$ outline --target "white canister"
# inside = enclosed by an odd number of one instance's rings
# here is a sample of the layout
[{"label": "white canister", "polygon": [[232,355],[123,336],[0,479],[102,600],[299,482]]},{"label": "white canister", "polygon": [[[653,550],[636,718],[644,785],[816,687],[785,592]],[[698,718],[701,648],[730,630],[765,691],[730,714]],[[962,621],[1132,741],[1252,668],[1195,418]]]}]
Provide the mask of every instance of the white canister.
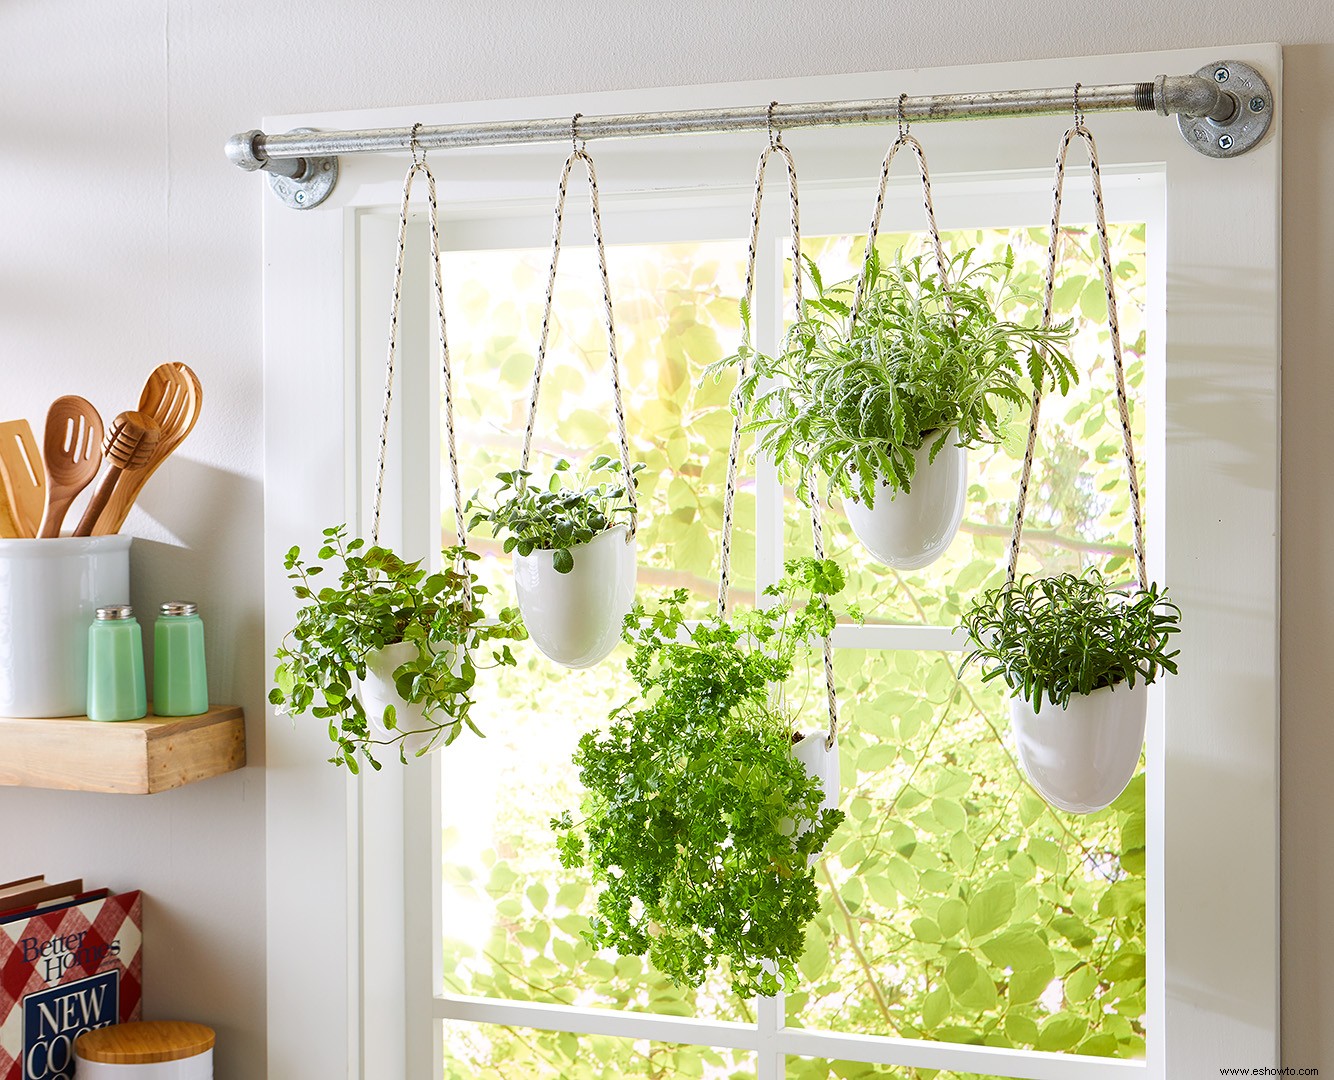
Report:
[{"label": "white canister", "polygon": [[55,717],[84,715],[86,709],[88,630],[98,607],[129,603],[129,535],[35,539],[0,539],[0,717]]},{"label": "white canister", "polygon": [[114,1025],[84,1033],[75,1040],[76,1080],[212,1080],[215,1033],[205,1025],[178,1021],[149,1021]]}]

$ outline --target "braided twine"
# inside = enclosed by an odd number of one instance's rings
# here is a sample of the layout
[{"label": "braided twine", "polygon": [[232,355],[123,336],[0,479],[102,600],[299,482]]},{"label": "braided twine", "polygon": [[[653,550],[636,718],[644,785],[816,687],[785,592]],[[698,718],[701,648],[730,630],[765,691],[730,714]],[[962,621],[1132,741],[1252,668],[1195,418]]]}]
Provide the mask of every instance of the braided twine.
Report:
[{"label": "braided twine", "polygon": [[921,181],[924,212],[947,310],[953,315],[953,307],[947,292],[949,263],[945,256],[933,206],[929,171],[922,145],[910,132],[903,116],[903,108],[907,95],[901,94],[899,100],[899,119],[898,136],[886,153],[882,165],[876,199],[868,232],[862,270],[858,279],[851,308],[850,325],[855,323],[860,312],[875,252],[875,245],[881,221],[891,167],[897,153],[904,147],[910,149],[916,160]]},{"label": "braided twine", "polygon": [[[385,382],[371,525],[371,544],[378,544],[389,426],[392,400],[403,269],[412,185],[418,173],[427,181],[429,229],[438,338],[441,356],[441,381],[444,407],[447,448],[453,489],[453,499],[458,545],[465,546],[467,542],[456,445],[451,368],[445,318],[437,195],[435,178],[416,146],[414,129],[413,160],[405,176],[400,215],[391,304],[389,336],[385,370]],[[470,575],[464,575],[469,578],[468,593],[471,598]]]},{"label": "braided twine", "polygon": [[627,542],[635,537],[638,520],[638,505],[631,465],[625,412],[623,407],[619,364],[604,240],[601,223],[597,179],[593,160],[586,150],[586,144],[576,136],[579,113],[571,121],[573,149],[564,163],[554,215],[552,251],[545,297],[544,309],[521,456],[521,469],[527,469],[530,458],[550,328],[555,283],[561,246],[564,210],[571,170],[577,160],[584,165],[589,181],[591,218],[603,295],[610,375],[621,463],[630,509],[630,523]]},{"label": "braided twine", "polygon": [[[1118,408],[1122,432],[1122,445],[1129,485],[1134,534],[1134,553],[1138,578],[1141,587],[1147,582],[1141,501],[1125,384],[1122,348],[1114,287],[1114,281],[1096,145],[1078,104],[1078,90],[1075,86],[1075,125],[1065,132],[1059,145],[1056,161],[1042,327],[1047,330],[1051,324],[1056,259],[1067,154],[1072,141],[1077,136],[1083,140],[1089,152],[1096,225],[1100,244],[1102,277],[1105,290]],[[1028,435],[1008,555],[1007,582],[1015,580],[1038,428],[1040,407],[1043,387],[1041,383],[1034,387]]]},{"label": "braided twine", "polygon": [[[795,310],[797,319],[801,318],[804,306],[801,269],[799,203],[796,168],[792,153],[772,127],[773,101],[770,106],[770,140],[757,162],[752,208],[745,287],[745,305],[748,314],[752,311],[755,271],[766,166],[776,152],[784,161],[788,183]],[[719,588],[717,602],[718,618],[725,618],[728,600],[733,519],[741,436],[744,418],[739,400],[734,400],[734,419],[730,444],[724,496]],[[827,635],[821,640],[829,722],[825,749],[833,749],[838,727],[838,710],[831,639]],[[815,559],[824,559],[825,555],[819,497],[812,479],[809,494]],[[746,358],[751,347],[750,317],[742,323],[742,357],[738,375],[738,387],[747,374]]]}]

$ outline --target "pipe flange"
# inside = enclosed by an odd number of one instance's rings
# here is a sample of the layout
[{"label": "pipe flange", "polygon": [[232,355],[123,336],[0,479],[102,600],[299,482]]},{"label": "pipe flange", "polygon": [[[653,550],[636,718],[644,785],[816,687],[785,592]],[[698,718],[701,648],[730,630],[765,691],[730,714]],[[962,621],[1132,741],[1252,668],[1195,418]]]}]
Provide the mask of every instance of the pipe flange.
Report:
[{"label": "pipe flange", "polygon": [[1231,158],[1246,153],[1260,142],[1269,130],[1274,112],[1274,97],[1268,82],[1258,70],[1241,61],[1227,60],[1204,66],[1195,74],[1215,82],[1223,93],[1232,99],[1236,106],[1229,119],[1222,121],[1201,117],[1178,116],[1178,124],[1183,138],[1198,152],[1213,158]]},{"label": "pipe flange", "polygon": [[[271,174],[269,180],[272,190],[286,206],[296,209],[310,209],[319,205],[330,195],[338,179],[339,165],[337,156],[303,158],[304,167],[299,175],[293,177]],[[312,133],[314,129],[300,128],[288,133]]]}]

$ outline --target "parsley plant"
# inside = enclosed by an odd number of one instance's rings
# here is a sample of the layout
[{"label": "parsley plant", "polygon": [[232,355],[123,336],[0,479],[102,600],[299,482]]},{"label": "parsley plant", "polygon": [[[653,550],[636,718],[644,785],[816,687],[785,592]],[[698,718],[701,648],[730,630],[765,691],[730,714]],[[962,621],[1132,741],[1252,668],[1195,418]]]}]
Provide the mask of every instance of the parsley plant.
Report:
[{"label": "parsley plant", "polygon": [[[831,630],[835,618],[824,601],[844,588],[844,572],[831,560],[798,559],[788,562],[783,580],[766,590],[771,606],[688,623],[684,589],[668,595],[652,610],[638,603],[626,618],[625,638],[635,651],[627,664],[641,695],[612,711],[606,729],[583,736],[574,758],[586,791],[579,822],[568,810],[552,821],[564,867],[591,866],[593,879],[602,885],[587,941],[594,947],[643,956],[679,984],[699,986],[710,969],[726,959],[738,995],[769,994],[795,983],[807,925],[820,908],[811,857],[822,851],[844,814],[821,806],[822,788],[792,755],[793,720],[772,691],[787,680],[810,638]],[[794,820],[811,824],[807,832],[794,829]]]}]

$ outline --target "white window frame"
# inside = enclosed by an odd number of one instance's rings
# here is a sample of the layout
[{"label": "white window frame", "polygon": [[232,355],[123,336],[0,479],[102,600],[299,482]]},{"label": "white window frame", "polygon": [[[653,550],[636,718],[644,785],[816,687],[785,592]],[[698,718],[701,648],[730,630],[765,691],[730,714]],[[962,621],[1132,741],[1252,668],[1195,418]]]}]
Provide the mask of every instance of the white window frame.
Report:
[{"label": "white window frame", "polygon": [[[1162,428],[1150,431],[1152,569],[1186,611],[1181,675],[1159,690],[1149,728],[1149,1052],[1143,1064],[784,1029],[780,1001],[761,1002],[758,1027],[520,1003],[487,1003],[439,997],[438,805],[427,763],[356,779],[324,763],[330,752],[321,723],[270,716],[266,742],[269,1075],[432,1078],[440,1074],[439,1016],[758,1050],[760,1078],[775,1077],[780,1054],[840,1057],[1005,1076],[1079,1080],[1131,1075],[1163,1080],[1235,1065],[1278,1065],[1278,565],[1279,159],[1281,104],[1265,143],[1235,161],[1213,161],[1187,148],[1170,121],[1134,114],[1091,119],[1111,186],[1140,172],[1165,172],[1165,244],[1151,244],[1150,278],[1167,302],[1149,336],[1166,343],[1167,363],[1149,376],[1165,399]],[[371,240],[399,199],[403,158],[344,157],[338,190],[320,209],[296,212],[264,199],[266,642],[272,652],[295,610],[280,558],[293,543],[312,544],[320,528],[364,512],[366,403],[381,375],[384,323],[375,304],[361,317],[357,280],[389,284],[383,244]],[[381,127],[789,101],[1132,81],[1190,71],[1227,55],[1247,60],[1281,87],[1281,53],[1263,45],[679,88],[265,119],[265,129]],[[739,207],[734,236],[744,229],[750,175],[761,137],[752,134],[593,144],[605,198],[631,206],[635,195],[713,186],[718,204]],[[1018,187],[1049,176],[1059,118],[923,126],[943,229],[953,227],[946,191],[979,171],[1013,176]],[[444,208],[490,208],[498,232],[513,209],[548,212],[563,147],[438,152],[432,159]],[[841,128],[789,137],[813,206],[850,159],[866,163],[858,204],[866,205],[888,130]],[[412,470],[395,469],[384,539],[427,555],[440,521],[436,484]],[[402,402],[436,401],[428,317],[405,317]],[[841,629],[840,644],[856,647],[940,648],[944,632]],[[438,446],[432,409],[401,411],[394,446]],[[885,228],[912,228],[910,177],[903,169]],[[430,499],[398,498],[426,484]],[[358,353],[376,361],[358,371]]]}]

